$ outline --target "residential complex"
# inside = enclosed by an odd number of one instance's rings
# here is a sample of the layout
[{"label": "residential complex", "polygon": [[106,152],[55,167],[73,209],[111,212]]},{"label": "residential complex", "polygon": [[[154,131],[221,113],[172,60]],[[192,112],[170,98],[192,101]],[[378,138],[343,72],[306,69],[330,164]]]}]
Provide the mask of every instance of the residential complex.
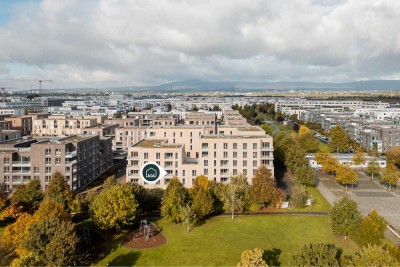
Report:
[{"label": "residential complex", "polygon": [[17,186],[33,179],[41,181],[41,185],[45,189],[53,173],[57,171],[63,174],[73,190],[77,190],[83,187],[113,165],[112,157],[111,138],[102,138],[98,136],[82,135],[73,135],[68,137],[44,138],[25,138],[2,142],[0,145],[0,160],[1,164],[0,173],[0,183],[4,183],[6,191],[12,191]]}]

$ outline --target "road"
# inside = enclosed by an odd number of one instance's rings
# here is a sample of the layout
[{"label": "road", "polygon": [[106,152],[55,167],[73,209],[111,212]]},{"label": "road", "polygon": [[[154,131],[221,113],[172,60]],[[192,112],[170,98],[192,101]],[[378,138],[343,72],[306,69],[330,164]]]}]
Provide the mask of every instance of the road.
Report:
[{"label": "road", "polygon": [[[332,176],[320,172],[316,172],[319,183],[317,187],[321,193],[327,200],[331,204],[343,197],[347,196],[357,202],[359,209],[363,215],[369,214],[372,210],[376,210],[380,215],[384,217],[389,224],[400,234],[400,195],[395,192],[388,192],[386,186],[380,184],[379,180],[376,179],[372,180],[364,173],[360,171],[358,177],[359,181],[357,186],[352,189],[350,187],[348,191],[344,190],[344,187],[335,182]],[[400,240],[389,233],[387,233],[387,237],[399,244]]]}]

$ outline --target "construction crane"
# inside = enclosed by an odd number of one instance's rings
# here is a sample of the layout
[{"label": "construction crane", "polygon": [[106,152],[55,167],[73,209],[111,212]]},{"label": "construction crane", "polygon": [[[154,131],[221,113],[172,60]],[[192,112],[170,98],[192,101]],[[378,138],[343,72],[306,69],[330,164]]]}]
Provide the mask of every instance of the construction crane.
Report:
[{"label": "construction crane", "polygon": [[17,81],[30,82],[38,82],[38,93],[40,97],[42,94],[42,82],[47,82],[51,83],[54,81],[52,80],[47,80],[39,79],[41,80],[27,79],[0,79],[1,80]]},{"label": "construction crane", "polygon": [[40,97],[42,94],[41,95],[42,87],[42,82],[47,82],[52,83],[52,80],[38,80],[39,84],[39,93],[38,91]]}]

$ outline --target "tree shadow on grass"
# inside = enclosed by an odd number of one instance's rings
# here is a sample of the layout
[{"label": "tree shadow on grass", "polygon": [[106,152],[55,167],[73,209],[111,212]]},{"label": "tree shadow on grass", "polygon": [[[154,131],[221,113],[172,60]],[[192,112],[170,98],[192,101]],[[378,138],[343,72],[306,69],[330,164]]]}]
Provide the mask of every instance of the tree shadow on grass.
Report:
[{"label": "tree shadow on grass", "polygon": [[121,255],[118,256],[108,263],[107,262],[107,266],[134,266],[136,263],[141,254],[141,252],[137,251],[132,251],[128,253]]},{"label": "tree shadow on grass", "polygon": [[263,256],[263,258],[268,265],[269,266],[280,266],[281,264],[280,260],[279,259],[281,252],[282,252],[281,249],[275,248],[272,249],[264,251]]}]

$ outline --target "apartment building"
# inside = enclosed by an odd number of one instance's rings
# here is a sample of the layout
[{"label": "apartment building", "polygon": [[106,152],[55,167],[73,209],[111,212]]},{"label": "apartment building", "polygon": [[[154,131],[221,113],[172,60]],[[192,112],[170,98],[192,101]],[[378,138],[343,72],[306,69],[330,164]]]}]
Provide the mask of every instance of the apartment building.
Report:
[{"label": "apartment building", "polygon": [[[195,177],[202,174],[214,181],[228,183],[230,176],[241,173],[246,174],[250,183],[257,168],[262,165],[267,166],[274,175],[273,158],[273,146],[272,137],[268,135],[259,127],[247,125],[233,126],[226,125],[218,127],[218,134],[209,126],[180,126],[168,128],[154,127],[149,128],[146,138],[128,148],[128,163],[126,177],[127,181],[133,181],[148,187],[158,187],[165,188],[175,175],[187,187],[191,187]],[[148,162],[156,162],[169,173],[156,184],[146,184],[140,177],[139,173],[141,166]]]},{"label": "apartment building", "polygon": [[12,126],[12,129],[16,130],[20,130],[22,136],[32,135],[32,116],[28,115],[26,115],[14,116],[16,115],[5,118],[5,120],[11,122]]},{"label": "apartment building", "polygon": [[385,153],[389,149],[394,146],[400,147],[400,126],[394,125],[378,125],[376,126],[366,126],[363,131],[360,138],[360,144],[368,150],[377,149],[377,151],[381,153]]},{"label": "apartment building", "polygon": [[45,189],[50,180],[53,173],[59,171],[64,175],[72,190],[77,190],[81,188],[112,166],[113,162],[111,143],[111,138],[101,138],[98,136],[91,136],[73,135],[75,136],[51,138],[26,138],[4,142],[0,144],[0,160],[1,164],[0,173],[0,182],[5,185],[6,190],[11,191],[21,184],[26,183],[33,179],[40,180],[43,189]]},{"label": "apartment building", "polygon": [[17,139],[21,137],[21,135],[19,130],[2,130],[0,127],[0,142],[11,140],[13,140]]},{"label": "apartment building", "polygon": [[56,136],[73,135],[80,134],[80,129],[96,125],[97,124],[96,119],[91,118],[87,119],[84,118],[80,119],[75,118],[66,116],[48,116],[47,118],[37,119],[33,118],[33,136]]},{"label": "apartment building", "polygon": [[[362,169],[367,167],[370,161],[376,160],[380,168],[385,168],[386,166],[386,160],[384,159],[372,157],[367,155],[363,155],[365,156],[365,161],[362,163],[358,165],[354,163],[353,158],[353,154],[332,154],[332,155],[340,164],[349,166],[350,168],[357,169]],[[319,169],[322,168],[322,165],[318,163],[315,159],[315,154],[308,154],[307,153],[306,158],[309,162],[310,167],[315,169]]]}]

